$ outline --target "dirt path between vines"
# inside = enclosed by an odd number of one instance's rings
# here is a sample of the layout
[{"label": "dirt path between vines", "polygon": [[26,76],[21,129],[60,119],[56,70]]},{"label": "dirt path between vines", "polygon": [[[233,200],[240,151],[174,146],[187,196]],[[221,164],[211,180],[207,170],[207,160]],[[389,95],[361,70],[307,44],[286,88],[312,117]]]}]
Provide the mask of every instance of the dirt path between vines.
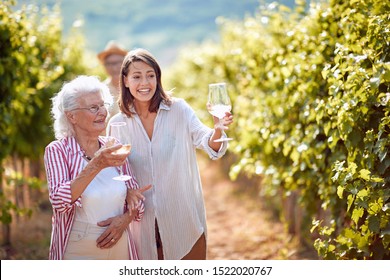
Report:
[{"label": "dirt path between vines", "polygon": [[205,160],[200,160],[200,166],[206,207],[208,230],[208,259],[213,260],[272,260],[313,259],[317,258],[315,252],[301,246],[290,236],[286,233],[282,224],[274,217],[269,209],[265,209],[261,200],[255,193],[251,195],[242,191],[245,188],[238,182],[234,182],[228,179],[227,175],[222,175],[217,162],[212,162]]}]

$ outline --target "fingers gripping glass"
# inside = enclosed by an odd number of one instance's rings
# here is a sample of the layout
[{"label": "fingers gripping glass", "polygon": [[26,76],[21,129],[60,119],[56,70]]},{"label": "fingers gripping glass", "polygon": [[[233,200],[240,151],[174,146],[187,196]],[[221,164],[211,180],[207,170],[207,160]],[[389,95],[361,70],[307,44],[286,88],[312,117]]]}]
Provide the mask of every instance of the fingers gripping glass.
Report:
[{"label": "fingers gripping glass", "polygon": [[[209,84],[208,109],[211,114],[219,119],[219,126],[222,132],[224,127],[223,119],[226,113],[231,111],[231,102],[229,96],[227,92],[226,83],[215,83],[213,84]],[[214,140],[214,142],[220,142],[232,140],[233,139],[222,135],[221,138]]]},{"label": "fingers gripping glass", "polygon": [[93,105],[89,107],[84,107],[73,109],[74,110],[89,110],[92,114],[96,114],[101,108],[105,108],[106,111],[108,107],[109,109],[110,104],[109,103],[105,103],[102,105]]},{"label": "fingers gripping glass", "polygon": [[[110,124],[109,133],[109,137],[112,137],[117,139],[123,146],[119,149],[114,152],[114,154],[128,154],[131,148],[131,145],[130,136],[128,132],[127,127],[125,122],[115,122]],[[114,180],[125,181],[131,179],[131,176],[123,174],[123,166],[120,167],[120,175],[113,178]]]}]

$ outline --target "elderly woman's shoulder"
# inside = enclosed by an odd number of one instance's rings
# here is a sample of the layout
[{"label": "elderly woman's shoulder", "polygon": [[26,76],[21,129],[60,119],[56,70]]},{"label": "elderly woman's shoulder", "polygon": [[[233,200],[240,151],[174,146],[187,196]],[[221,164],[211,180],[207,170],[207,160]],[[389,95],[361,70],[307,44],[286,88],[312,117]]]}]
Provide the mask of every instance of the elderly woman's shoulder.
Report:
[{"label": "elderly woman's shoulder", "polygon": [[70,145],[71,143],[71,137],[65,137],[63,138],[54,140],[51,142],[46,146],[46,150],[57,149],[61,149]]}]

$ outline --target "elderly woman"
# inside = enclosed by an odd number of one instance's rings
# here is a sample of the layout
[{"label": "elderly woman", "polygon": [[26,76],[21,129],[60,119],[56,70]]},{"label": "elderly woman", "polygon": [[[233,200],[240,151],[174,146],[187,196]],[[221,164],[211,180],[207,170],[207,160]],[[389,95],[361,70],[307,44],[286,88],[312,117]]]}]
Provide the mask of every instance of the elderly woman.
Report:
[{"label": "elderly woman", "polygon": [[[54,128],[56,140],[52,142],[46,147],[44,159],[49,191],[49,196],[53,209],[51,241],[49,259],[138,259],[133,239],[130,233],[129,224],[134,220],[139,221],[144,211],[142,191],[148,190],[149,186],[139,189],[137,183],[126,158],[128,154],[119,154],[113,153],[123,145],[118,143],[114,145],[107,137],[101,136],[106,127],[107,107],[112,100],[108,87],[95,77],[89,76],[80,76],[63,86],[61,90],[53,99],[52,113],[54,118]],[[126,182],[113,180],[122,165],[125,173],[133,177]]]}]

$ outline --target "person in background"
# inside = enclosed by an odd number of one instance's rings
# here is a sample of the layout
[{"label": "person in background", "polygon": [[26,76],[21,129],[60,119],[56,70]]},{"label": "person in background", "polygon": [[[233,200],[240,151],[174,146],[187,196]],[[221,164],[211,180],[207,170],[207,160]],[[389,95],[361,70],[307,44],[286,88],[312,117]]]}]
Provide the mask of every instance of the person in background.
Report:
[{"label": "person in background", "polygon": [[[128,154],[114,154],[123,145],[114,143],[114,139],[109,139],[101,134],[106,128],[107,109],[112,99],[108,87],[95,77],[89,76],[80,76],[69,82],[64,84],[60,92],[53,97],[52,113],[54,120],[54,129],[56,140],[52,141],[45,149],[44,160],[49,192],[49,198],[53,209],[51,242],[50,246],[49,259],[139,259],[129,228],[129,223],[140,220],[144,211],[143,197],[142,193],[151,186],[147,186],[140,189],[126,158]],[[125,173],[131,175],[132,179],[125,182],[111,179],[118,173],[119,166],[124,166]]]},{"label": "person in background", "polygon": [[113,102],[109,109],[110,116],[112,116],[119,112],[119,108],[117,103],[119,95],[119,87],[120,73],[121,65],[125,56],[128,52],[124,47],[114,41],[109,41],[106,46],[104,50],[97,55],[98,59],[102,64],[108,76],[103,82],[109,87],[110,92],[113,97]]},{"label": "person in background", "polygon": [[[121,71],[119,104],[121,112],[111,118],[109,122],[123,121],[127,123],[132,140],[132,152],[128,157],[135,174],[141,185],[147,182],[152,182],[153,188],[145,194],[145,212],[141,223],[132,223],[131,227],[135,234],[135,243],[140,259],[206,259],[206,217],[200,177],[196,156],[196,148],[203,149],[212,160],[222,157],[227,149],[227,143],[218,143],[213,141],[222,135],[221,127],[218,123],[218,119],[214,117],[215,129],[210,128],[201,123],[194,111],[183,99],[171,97],[163,88],[161,78],[161,70],[157,60],[145,49],[134,49],[127,54],[122,65]],[[233,117],[230,113],[226,113],[223,126],[229,126],[233,121]]]}]

